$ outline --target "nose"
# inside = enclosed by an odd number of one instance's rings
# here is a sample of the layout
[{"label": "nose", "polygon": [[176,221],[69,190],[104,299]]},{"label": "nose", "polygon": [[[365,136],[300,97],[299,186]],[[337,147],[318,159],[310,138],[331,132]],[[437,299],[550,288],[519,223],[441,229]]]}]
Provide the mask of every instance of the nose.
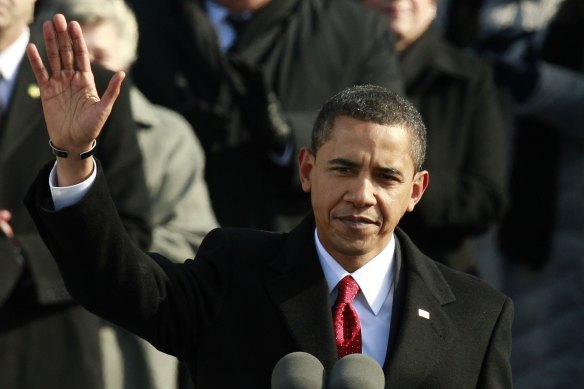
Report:
[{"label": "nose", "polygon": [[356,177],[353,181],[350,187],[347,191],[345,195],[345,201],[352,203],[356,207],[360,208],[374,205],[376,202],[375,187],[370,178],[366,177]]}]

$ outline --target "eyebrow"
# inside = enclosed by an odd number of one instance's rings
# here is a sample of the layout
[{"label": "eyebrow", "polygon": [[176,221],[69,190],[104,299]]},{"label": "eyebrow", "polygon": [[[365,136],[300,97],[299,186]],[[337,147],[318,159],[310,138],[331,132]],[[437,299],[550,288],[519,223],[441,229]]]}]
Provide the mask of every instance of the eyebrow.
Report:
[{"label": "eyebrow", "polygon": [[[335,158],[328,161],[328,165],[338,165],[351,168],[358,168],[362,165],[352,160],[344,158]],[[377,170],[382,173],[401,177],[399,178],[403,179],[404,175],[399,169],[391,167],[376,167],[376,171]]]},{"label": "eyebrow", "polygon": [[328,161],[329,166],[330,165],[341,165],[347,167],[359,167],[360,165],[354,161],[348,159],[342,158],[335,158]]}]

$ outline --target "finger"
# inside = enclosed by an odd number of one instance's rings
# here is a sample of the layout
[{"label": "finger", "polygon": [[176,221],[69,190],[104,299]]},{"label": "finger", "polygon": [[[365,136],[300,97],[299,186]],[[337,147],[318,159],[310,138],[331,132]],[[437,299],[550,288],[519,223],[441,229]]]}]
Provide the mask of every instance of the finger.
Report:
[{"label": "finger", "polygon": [[1,209],[3,210],[0,210],[0,220],[2,220],[6,222],[8,222],[11,220],[12,216],[11,212],[5,209]]},{"label": "finger", "polygon": [[110,81],[106,90],[101,98],[100,103],[102,112],[105,112],[108,116],[114,104],[119,94],[122,82],[125,77],[125,73],[121,71],[115,74]]},{"label": "finger", "polygon": [[65,17],[61,14],[56,14],[53,18],[53,23],[56,34],[57,35],[60,59],[61,59],[61,68],[64,70],[74,70],[74,58],[73,49],[67,23]]},{"label": "finger", "polygon": [[47,21],[43,23],[43,33],[47,55],[49,65],[53,74],[60,72],[61,68],[61,61],[59,53],[58,43],[56,35],[52,21]]},{"label": "finger", "polygon": [[49,76],[47,71],[39,54],[37,47],[31,42],[27,47],[27,55],[32,68],[34,74],[38,84],[42,86],[49,80]]},{"label": "finger", "polygon": [[1,221],[0,222],[0,230],[4,235],[10,239],[14,238],[14,233],[12,229],[8,224]]},{"label": "finger", "polygon": [[11,239],[14,237],[14,233],[11,227],[8,223],[1,220],[0,221],[0,232],[1,232],[7,237]]},{"label": "finger", "polygon": [[74,21],[69,23],[69,29],[74,52],[75,64],[78,69],[83,72],[91,70],[90,66],[90,62],[89,55],[85,40],[83,36],[81,27],[78,22]]}]

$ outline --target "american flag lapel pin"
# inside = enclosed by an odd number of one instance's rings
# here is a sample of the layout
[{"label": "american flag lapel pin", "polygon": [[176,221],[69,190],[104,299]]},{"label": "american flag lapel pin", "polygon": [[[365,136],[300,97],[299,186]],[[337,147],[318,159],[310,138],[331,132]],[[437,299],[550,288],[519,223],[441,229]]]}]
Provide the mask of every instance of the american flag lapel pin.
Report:
[{"label": "american flag lapel pin", "polygon": [[418,309],[418,315],[421,317],[429,320],[430,318],[430,313],[427,311],[423,309]]}]

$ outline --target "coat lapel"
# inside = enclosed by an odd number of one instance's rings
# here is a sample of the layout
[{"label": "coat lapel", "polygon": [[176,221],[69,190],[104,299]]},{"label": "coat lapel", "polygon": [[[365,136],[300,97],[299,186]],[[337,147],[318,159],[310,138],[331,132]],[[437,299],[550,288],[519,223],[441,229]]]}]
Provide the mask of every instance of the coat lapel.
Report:
[{"label": "coat lapel", "polygon": [[39,89],[27,59],[23,57],[18,73],[6,120],[4,124],[3,131],[0,154],[0,162],[6,161],[13,153],[17,151],[26,140],[31,133],[45,127],[41,105]]},{"label": "coat lapel", "polygon": [[322,362],[326,369],[330,370],[337,359],[337,354],[334,337],[328,287],[317,256],[313,239],[314,225],[310,216],[298,227],[291,232],[280,257],[270,265],[280,274],[267,282],[266,287],[269,294],[278,307],[291,334],[300,350],[314,355]]},{"label": "coat lapel", "polygon": [[447,357],[447,352],[456,337],[453,324],[443,309],[444,306],[455,301],[454,295],[434,262],[427,259],[411,242],[407,236],[398,230],[399,252],[401,256],[403,269],[400,282],[405,282],[405,286],[400,325],[391,331],[398,331],[393,349],[389,353],[384,368],[386,375],[386,388],[393,387],[404,387],[404,383],[409,387],[415,387],[420,384],[431,370],[435,362]]}]

